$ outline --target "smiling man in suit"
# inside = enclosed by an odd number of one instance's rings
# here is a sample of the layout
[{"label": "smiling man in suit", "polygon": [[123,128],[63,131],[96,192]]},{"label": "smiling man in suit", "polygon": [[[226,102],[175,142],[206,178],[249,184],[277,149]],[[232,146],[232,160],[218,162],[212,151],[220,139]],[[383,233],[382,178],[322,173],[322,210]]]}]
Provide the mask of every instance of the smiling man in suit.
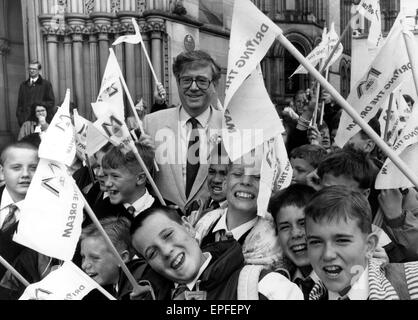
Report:
[{"label": "smiling man in suit", "polygon": [[207,198],[208,193],[206,181],[208,173],[208,156],[212,147],[211,138],[222,125],[222,113],[213,107],[211,103],[216,95],[216,89],[220,75],[220,68],[210,55],[203,51],[197,50],[189,52],[180,53],[176,58],[173,65],[173,72],[176,78],[181,104],[175,108],[171,108],[147,115],[144,120],[144,128],[154,141],[156,146],[156,160],[160,170],[156,175],[156,183],[164,198],[178,206],[183,212],[190,211],[186,208],[195,200]]}]

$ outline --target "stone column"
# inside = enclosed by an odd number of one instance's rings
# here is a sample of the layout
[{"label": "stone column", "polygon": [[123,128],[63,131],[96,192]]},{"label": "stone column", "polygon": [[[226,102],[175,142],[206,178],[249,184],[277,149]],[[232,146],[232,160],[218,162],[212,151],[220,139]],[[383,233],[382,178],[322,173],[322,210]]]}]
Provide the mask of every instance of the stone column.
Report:
[{"label": "stone column", "polygon": [[74,89],[73,88],[73,76],[72,49],[72,38],[69,34],[64,37],[64,52],[65,68],[64,66],[65,74],[65,89],[69,88],[73,94]]},{"label": "stone column", "polygon": [[[151,60],[157,77],[160,82],[163,83],[162,66],[162,53],[163,49],[162,42],[162,33],[165,28],[164,21],[160,18],[150,17],[148,20],[148,24],[151,30]],[[152,79],[153,85],[153,91],[155,87],[155,81],[156,80]]]},{"label": "stone column", "polygon": [[112,14],[104,12],[93,12],[90,16],[93,20],[96,31],[98,35],[99,51],[100,73],[100,78],[102,77],[105,70],[109,54],[109,33],[111,26],[111,19],[113,16]]},{"label": "stone column", "polygon": [[58,36],[55,34],[48,34],[46,38],[47,46],[48,57],[49,73],[49,81],[51,82],[53,89],[55,97],[60,97],[59,86],[58,61]]},{"label": "stone column", "polygon": [[46,50],[47,55],[46,59],[48,68],[48,75],[44,74],[43,76],[51,82],[56,100],[55,103],[59,103],[60,91],[59,81],[59,77],[58,54],[58,36],[64,32],[65,25],[57,23],[53,18],[53,14],[49,14],[40,16],[40,20],[42,24],[42,31],[45,36],[47,51]]},{"label": "stone column", "polygon": [[[141,44],[131,44],[125,43],[125,54],[124,58],[125,66],[125,78],[129,91],[134,102],[138,93],[136,89],[136,70],[135,65],[136,61],[135,56],[135,47]],[[135,31],[132,24],[132,18],[137,18],[138,14],[133,14],[133,12],[125,12],[119,12],[118,15],[120,22],[121,26],[120,30],[123,30],[123,34],[133,34]],[[117,35],[121,36],[122,34]]]},{"label": "stone column", "polygon": [[97,61],[98,63],[98,45],[97,36],[93,34],[90,34],[89,37],[90,57],[89,61],[90,69],[90,79],[92,96],[94,101],[95,101],[99,92],[99,88],[100,84],[99,80],[99,71]]},{"label": "stone column", "polygon": [[[8,98],[8,83],[6,63],[6,57],[10,50],[9,45],[7,39],[3,38],[1,32],[0,30],[0,105],[2,106],[0,109],[0,127],[9,134],[11,129],[10,121],[6,121],[11,118],[9,107]],[[4,134],[0,134],[0,142],[3,142],[2,135]],[[2,24],[0,21],[0,25]],[[16,93],[17,96],[17,90]],[[14,115],[11,116],[14,117]]]},{"label": "stone column", "polygon": [[[147,106],[151,106],[153,101],[152,96],[152,84],[153,78],[146,58],[142,48],[141,47],[140,54],[141,76],[142,90],[141,90],[144,102]],[[148,33],[148,27],[145,21],[140,21],[140,28],[143,41],[145,48],[150,56],[150,39]]]},{"label": "stone column", "polygon": [[73,71],[74,79],[74,91],[72,96],[74,97],[73,102],[77,105],[80,114],[85,114],[87,108],[85,99],[84,88],[83,63],[83,34],[85,27],[85,16],[80,14],[73,13],[67,16],[67,20],[69,25],[69,32],[72,38]]}]

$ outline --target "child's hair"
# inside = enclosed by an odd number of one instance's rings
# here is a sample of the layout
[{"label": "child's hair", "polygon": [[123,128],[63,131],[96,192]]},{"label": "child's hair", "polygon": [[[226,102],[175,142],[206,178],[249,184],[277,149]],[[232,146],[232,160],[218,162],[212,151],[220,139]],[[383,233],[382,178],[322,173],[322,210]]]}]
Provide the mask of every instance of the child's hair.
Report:
[{"label": "child's hair", "polygon": [[[378,117],[374,116],[368,123],[368,125],[372,128],[374,132],[380,136],[381,134],[381,130],[380,123],[378,119]],[[365,132],[362,130],[360,130],[360,134],[363,140],[364,139],[369,139],[369,137],[366,132]]]},{"label": "child's hair", "polygon": [[319,165],[316,172],[321,180],[325,174],[331,174],[337,177],[340,176],[345,176],[353,178],[357,182],[359,183],[359,188],[364,189],[371,188],[375,175],[375,171],[370,159],[368,157],[364,152],[354,150],[350,148],[342,149],[328,155]]},{"label": "child's hair", "polygon": [[18,141],[21,142],[29,143],[31,144],[38,149],[40,145],[41,141],[41,139],[39,133],[32,133],[30,134],[25,136],[21,139]]},{"label": "child's hair", "polygon": [[268,210],[272,215],[277,224],[277,215],[281,208],[288,206],[295,206],[299,208],[304,208],[309,202],[312,197],[316,191],[312,187],[302,184],[293,184],[287,188],[279,191],[272,196],[269,202]]},{"label": "child's hair", "polygon": [[317,168],[320,162],[324,159],[327,154],[327,151],[322,146],[316,145],[306,144],[308,145],[303,145],[296,148],[292,150],[290,154],[290,158],[298,158],[303,159],[309,163],[312,167]]},{"label": "child's hair", "polygon": [[[105,154],[102,160],[102,167],[105,169],[117,169],[121,167],[125,167],[133,174],[138,174],[142,170],[140,165],[133,152],[131,151],[125,154],[121,151],[119,147],[114,146]],[[147,167],[148,171],[152,172],[154,157],[154,150],[151,146],[137,142],[136,145],[139,154]]]},{"label": "child's hair", "polygon": [[5,162],[7,157],[7,153],[9,149],[13,148],[22,149],[26,149],[33,150],[37,152],[38,150],[37,146],[36,145],[26,141],[17,141],[19,142],[14,142],[10,143],[4,147],[1,153],[0,158],[0,165],[4,165]]},{"label": "child's hair", "polygon": [[136,231],[138,229],[142,226],[145,220],[149,217],[154,215],[158,213],[160,213],[164,215],[171,220],[179,224],[180,225],[182,225],[182,219],[180,215],[176,209],[164,206],[160,205],[162,206],[157,206],[149,208],[145,210],[135,217],[132,222],[130,229],[130,235],[132,236]]},{"label": "child's hair", "polygon": [[362,233],[369,234],[372,232],[372,218],[371,209],[368,201],[365,196],[361,193],[345,186],[330,186],[322,189],[314,195],[304,210],[306,219],[310,218],[315,222],[319,222],[325,219],[329,222],[335,219],[339,220],[343,218],[346,223],[348,219],[356,219],[359,227]]},{"label": "child's hair", "polygon": [[[113,244],[119,253],[127,249],[131,258],[133,255],[133,249],[131,245],[131,239],[129,231],[131,224],[127,218],[123,217],[109,217],[100,220],[100,223]],[[103,238],[102,234],[93,222],[84,228],[83,229],[80,238],[80,242],[88,238]]]}]

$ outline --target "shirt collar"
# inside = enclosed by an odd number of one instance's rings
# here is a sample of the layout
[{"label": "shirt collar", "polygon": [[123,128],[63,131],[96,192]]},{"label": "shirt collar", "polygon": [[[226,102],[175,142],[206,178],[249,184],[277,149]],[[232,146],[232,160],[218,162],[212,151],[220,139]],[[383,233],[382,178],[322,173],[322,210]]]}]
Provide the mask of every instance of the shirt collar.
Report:
[{"label": "shirt collar", "polygon": [[[348,293],[345,295],[351,300],[367,300],[369,295],[368,271],[368,270],[367,266],[364,271],[362,273],[360,277],[352,286]],[[329,300],[337,300],[340,296],[339,294],[331,291],[329,291]]]},{"label": "shirt collar", "polygon": [[[212,258],[212,257],[211,253],[207,252],[204,252],[203,254],[206,260],[205,261],[202,266],[201,266],[197,275],[192,281],[186,284],[187,288],[191,291],[192,291],[200,277],[206,269],[208,266]],[[177,283],[175,283],[175,287],[177,288],[179,284]]]},{"label": "shirt collar", "polygon": [[128,203],[124,203],[124,207],[127,209],[128,207],[133,206],[135,209],[134,217],[135,217],[141,212],[151,207],[154,201],[155,200],[153,196],[150,195],[147,189],[145,189],[145,191],[144,195],[131,204]]},{"label": "shirt collar", "polygon": [[313,269],[310,274],[306,277],[305,278],[299,268],[297,268],[292,280],[292,282],[296,282],[294,281],[299,278],[303,280],[304,280],[309,277],[316,283],[318,283],[320,282],[320,278],[318,276]]},{"label": "shirt collar", "polygon": [[258,216],[253,219],[231,230],[228,230],[227,223],[226,225],[227,208],[226,208],[224,213],[218,221],[214,228],[212,232],[214,233],[218,231],[225,230],[231,232],[235,240],[239,240],[243,235],[255,225],[258,219]]},{"label": "shirt collar", "polygon": [[7,187],[5,187],[3,191],[2,198],[1,196],[0,210],[2,210],[11,204],[15,204],[18,208],[20,210],[21,210],[23,203],[24,200],[18,201],[19,202],[14,202],[10,194],[7,189]]},{"label": "shirt collar", "polygon": [[[209,106],[203,113],[196,117],[195,117],[199,122],[202,127],[202,128],[206,128],[209,122],[212,112],[212,106]],[[181,127],[184,127],[189,119],[192,118],[182,106],[180,106],[179,114],[179,118]]]},{"label": "shirt collar", "polygon": [[39,76],[35,78],[30,78],[29,81],[31,83],[36,83],[38,81],[39,77]]}]

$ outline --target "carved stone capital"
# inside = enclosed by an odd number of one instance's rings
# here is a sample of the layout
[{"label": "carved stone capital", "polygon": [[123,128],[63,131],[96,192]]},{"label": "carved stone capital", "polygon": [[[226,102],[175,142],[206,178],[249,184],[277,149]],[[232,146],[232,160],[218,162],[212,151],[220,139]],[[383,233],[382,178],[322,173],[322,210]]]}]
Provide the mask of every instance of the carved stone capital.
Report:
[{"label": "carved stone capital", "polygon": [[165,33],[166,29],[165,23],[163,19],[160,18],[150,17],[147,19],[146,28],[148,32],[161,32]]},{"label": "carved stone capital", "polygon": [[66,27],[65,15],[44,14],[39,16],[39,20],[41,25],[41,30],[44,35],[64,35],[66,31]]}]

